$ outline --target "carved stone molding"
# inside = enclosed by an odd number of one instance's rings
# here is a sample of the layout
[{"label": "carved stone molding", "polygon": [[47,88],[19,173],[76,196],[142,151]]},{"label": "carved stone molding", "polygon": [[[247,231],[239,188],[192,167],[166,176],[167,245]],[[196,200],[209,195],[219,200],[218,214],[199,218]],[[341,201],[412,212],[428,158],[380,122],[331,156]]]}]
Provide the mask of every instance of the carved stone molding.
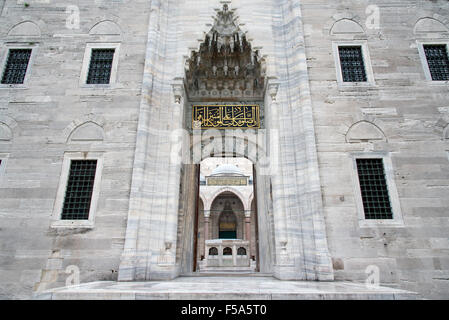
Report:
[{"label": "carved stone molding", "polygon": [[239,99],[262,100],[265,86],[265,60],[259,54],[259,50],[253,49],[246,36],[238,26],[233,11],[228,10],[228,5],[224,4],[222,10],[217,12],[213,27],[206,35],[198,51],[193,51],[186,64],[186,90],[189,98],[199,100],[224,99],[228,100]]}]

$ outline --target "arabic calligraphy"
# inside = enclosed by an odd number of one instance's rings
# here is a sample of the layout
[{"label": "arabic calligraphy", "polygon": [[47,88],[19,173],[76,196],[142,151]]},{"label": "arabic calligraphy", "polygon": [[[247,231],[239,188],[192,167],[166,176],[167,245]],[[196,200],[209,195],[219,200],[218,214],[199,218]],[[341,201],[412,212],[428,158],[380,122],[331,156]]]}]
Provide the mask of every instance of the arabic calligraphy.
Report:
[{"label": "arabic calligraphy", "polygon": [[207,185],[212,186],[242,186],[247,185],[247,179],[246,177],[240,178],[242,177],[208,177],[207,180]]},{"label": "arabic calligraphy", "polygon": [[237,128],[260,128],[260,124],[259,105],[193,105],[192,121],[193,127],[196,128],[201,124],[201,129],[205,129],[214,128],[218,129]]}]

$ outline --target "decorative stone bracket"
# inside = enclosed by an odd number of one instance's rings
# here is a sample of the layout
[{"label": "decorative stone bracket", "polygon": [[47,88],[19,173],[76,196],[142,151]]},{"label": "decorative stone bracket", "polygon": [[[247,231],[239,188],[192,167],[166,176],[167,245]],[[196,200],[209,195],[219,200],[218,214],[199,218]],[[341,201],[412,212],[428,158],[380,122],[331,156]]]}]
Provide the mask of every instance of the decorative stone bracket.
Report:
[{"label": "decorative stone bracket", "polygon": [[278,91],[279,87],[279,83],[278,82],[270,81],[268,84],[268,93],[270,96],[272,100],[272,101],[276,101]]},{"label": "decorative stone bracket", "polygon": [[180,81],[178,78],[173,79],[175,80],[172,84],[171,83],[172,87],[174,97],[174,101],[176,104],[180,104],[182,99],[184,96],[184,86],[182,82],[182,78]]},{"label": "decorative stone bracket", "polygon": [[158,265],[161,266],[171,266],[175,264],[175,257],[173,253],[171,251],[172,246],[172,242],[165,242],[165,249],[162,249],[161,252],[160,256],[158,258]]},{"label": "decorative stone bracket", "polygon": [[279,256],[280,258],[279,265],[290,265],[291,263],[287,248],[287,241],[285,240],[281,241],[280,242],[281,250]]}]

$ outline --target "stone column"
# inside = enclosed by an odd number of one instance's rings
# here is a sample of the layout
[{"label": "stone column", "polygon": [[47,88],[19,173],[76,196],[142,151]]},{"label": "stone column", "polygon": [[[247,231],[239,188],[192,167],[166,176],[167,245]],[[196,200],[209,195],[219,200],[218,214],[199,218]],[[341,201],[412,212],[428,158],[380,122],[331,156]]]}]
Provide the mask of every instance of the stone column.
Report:
[{"label": "stone column", "polygon": [[[281,48],[282,55],[277,55],[277,76],[281,84],[279,94],[275,98],[278,109],[277,125],[279,129],[280,142],[279,146],[280,166],[279,175],[273,176],[273,214],[275,219],[276,255],[275,277],[285,280],[333,280],[333,267],[327,244],[321,189],[312,104],[306,56],[303,21],[300,0],[281,0],[276,2],[275,11],[280,15],[274,15],[274,36],[280,40],[275,43]],[[277,206],[278,200],[282,200],[281,206]],[[281,212],[277,212],[277,209],[285,209]],[[278,225],[278,217],[282,220]],[[277,188],[281,193],[276,193]],[[294,163],[289,159],[295,159]]]},{"label": "stone column", "polygon": [[251,259],[251,215],[250,217],[251,212],[252,211],[249,210],[245,211],[245,241],[246,239],[249,243],[248,246],[248,250],[247,254],[250,259]]},{"label": "stone column", "polygon": [[218,252],[219,266],[222,266],[223,264],[223,247],[220,243],[220,245],[218,245],[218,250],[219,250]]},{"label": "stone column", "polygon": [[[170,152],[165,151],[169,145],[170,133],[181,124],[182,118],[176,119],[172,117],[168,118],[172,111],[167,111],[167,106],[172,107],[171,95],[167,93],[170,88],[165,85],[160,75],[163,62],[161,56],[167,59],[164,52],[177,52],[173,47],[177,42],[166,43],[168,35],[176,34],[176,23],[170,23],[169,18],[163,19],[175,7],[173,1],[151,1],[149,11],[148,32],[144,74],[143,74],[135,153],[134,158],[131,188],[124,248],[119,269],[118,281],[146,280],[153,278],[172,278],[177,275],[173,268],[167,267],[151,269],[155,265],[159,254],[167,254],[168,258],[176,249],[173,236],[165,238],[164,232],[169,229],[164,224],[167,219],[173,228],[177,214],[177,201],[169,196],[175,191],[161,188],[159,186],[168,186],[170,174],[176,175],[176,166],[167,166]],[[179,184],[178,177],[174,176],[170,183]],[[168,129],[164,121],[176,124]],[[165,177],[162,181],[154,177]],[[170,217],[167,211],[173,209]],[[177,15],[168,15],[174,17]]]},{"label": "stone column", "polygon": [[206,242],[209,238],[209,224],[210,210],[204,210],[204,251],[203,255],[206,256]]}]

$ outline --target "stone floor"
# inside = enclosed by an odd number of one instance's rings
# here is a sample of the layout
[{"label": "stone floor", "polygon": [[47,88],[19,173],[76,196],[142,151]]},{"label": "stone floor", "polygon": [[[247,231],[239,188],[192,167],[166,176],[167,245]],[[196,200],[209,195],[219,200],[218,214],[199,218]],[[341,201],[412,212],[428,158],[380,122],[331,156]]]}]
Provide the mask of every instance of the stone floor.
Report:
[{"label": "stone floor", "polygon": [[363,284],[348,282],[281,281],[271,277],[207,276],[205,277],[182,277],[169,281],[125,282],[102,281],[83,284],[76,286],[59,288],[45,291],[36,295],[34,299],[43,299],[64,300],[68,299],[85,300],[107,300],[111,299],[116,300],[120,299],[131,300],[152,300],[156,299],[173,300],[204,300],[208,299],[219,300],[286,300],[290,299],[301,300],[318,300],[365,299],[376,300],[417,299],[416,293],[385,287],[369,288]]}]

